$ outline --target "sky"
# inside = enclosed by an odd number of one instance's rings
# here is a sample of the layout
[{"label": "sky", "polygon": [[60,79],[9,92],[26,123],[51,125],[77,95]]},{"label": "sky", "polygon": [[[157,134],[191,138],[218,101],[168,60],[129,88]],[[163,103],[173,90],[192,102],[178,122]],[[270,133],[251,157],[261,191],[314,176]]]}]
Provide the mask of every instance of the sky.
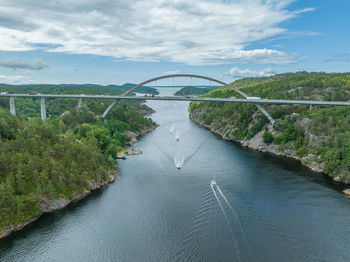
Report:
[{"label": "sky", "polygon": [[[269,76],[278,73],[303,71],[350,72],[350,21],[349,17],[350,1],[346,0],[168,0],[66,0],[0,0],[0,83],[21,84],[47,83],[54,84],[80,83],[109,84],[138,83],[156,76],[177,73],[189,73],[207,76],[227,82],[244,77]],[[171,85],[173,80],[163,80],[154,85]],[[188,79],[179,79],[173,84],[178,85],[187,84]],[[200,80],[192,80],[197,84],[208,84]]]}]

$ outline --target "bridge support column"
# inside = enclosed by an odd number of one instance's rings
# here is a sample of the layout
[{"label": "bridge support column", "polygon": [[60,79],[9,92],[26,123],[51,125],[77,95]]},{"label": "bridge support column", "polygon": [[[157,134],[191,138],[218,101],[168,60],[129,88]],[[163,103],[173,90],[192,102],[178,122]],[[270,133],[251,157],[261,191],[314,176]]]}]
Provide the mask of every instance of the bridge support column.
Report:
[{"label": "bridge support column", "polygon": [[313,106],[312,108],[312,104],[311,103],[309,109],[312,110]]},{"label": "bridge support column", "polygon": [[15,106],[14,97],[10,97],[10,111],[12,115],[16,115],[16,111]]},{"label": "bridge support column", "polygon": [[83,104],[81,96],[78,100],[78,108],[79,110],[82,106],[82,102]]},{"label": "bridge support column", "polygon": [[41,119],[44,121],[46,118],[46,111],[45,102],[45,98],[43,97],[41,97]]},{"label": "bridge support column", "polygon": [[[120,100],[115,100],[106,110],[103,114],[102,116],[104,119],[104,123],[108,122],[107,121],[107,116],[110,111],[119,101]],[[122,96],[124,96],[123,94]]]}]

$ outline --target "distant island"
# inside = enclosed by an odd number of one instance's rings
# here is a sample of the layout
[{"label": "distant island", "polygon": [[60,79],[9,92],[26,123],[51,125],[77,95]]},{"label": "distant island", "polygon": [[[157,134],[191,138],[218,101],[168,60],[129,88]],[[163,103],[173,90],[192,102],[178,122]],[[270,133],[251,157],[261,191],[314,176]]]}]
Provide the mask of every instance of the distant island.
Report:
[{"label": "distant island", "polygon": [[184,87],[175,93],[174,95],[180,96],[193,95],[202,95],[218,88],[220,87],[199,87],[187,86],[185,87]]}]

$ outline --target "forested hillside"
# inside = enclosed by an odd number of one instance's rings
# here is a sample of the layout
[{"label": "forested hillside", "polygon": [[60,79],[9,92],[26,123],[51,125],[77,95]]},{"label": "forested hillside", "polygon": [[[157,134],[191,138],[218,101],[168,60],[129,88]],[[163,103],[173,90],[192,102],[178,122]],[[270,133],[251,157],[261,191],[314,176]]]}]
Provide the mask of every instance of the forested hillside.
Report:
[{"label": "forested hillside", "polygon": [[[54,210],[60,202],[78,197],[101,185],[105,184],[114,179],[117,153],[122,150],[122,146],[127,144],[130,140],[125,131],[133,131],[138,134],[155,127],[155,123],[150,119],[144,117],[141,113],[153,112],[150,108],[138,102],[126,102],[122,101],[111,111],[106,124],[99,117],[111,101],[103,101],[87,100],[81,109],[76,109],[77,99],[52,99],[48,104],[48,111],[51,117],[44,122],[38,117],[40,110],[38,103],[33,103],[32,99],[16,99],[18,117],[11,115],[8,109],[8,99],[0,104],[5,108],[0,108],[0,236],[6,232],[10,232],[23,222],[45,212]],[[91,87],[76,92],[91,93],[96,91]],[[63,92],[67,91],[67,87],[63,87]]]},{"label": "forested hillside", "polygon": [[[30,85],[26,86],[8,85],[0,85],[0,92],[17,93],[40,93],[45,94],[49,93],[60,94],[78,94],[101,95],[101,94],[108,95],[121,95],[126,89],[111,88],[93,85],[76,85],[72,86],[66,85]],[[73,110],[77,105],[77,99],[71,98],[67,98],[61,99],[46,99],[46,109],[48,117],[56,117],[64,112]],[[40,115],[40,99],[36,98],[15,98],[16,112],[18,116],[39,117]],[[87,99],[82,102],[89,107],[95,114],[102,114],[109,104],[113,102],[113,100],[91,100]],[[9,110],[9,98],[0,98],[0,106]],[[129,104],[141,104],[138,102],[130,102]],[[150,110],[143,107],[145,111]]]},{"label": "forested hillside", "polygon": [[[134,91],[137,93],[145,94],[149,94],[158,95],[159,93],[156,88],[145,86],[143,86],[138,88]],[[127,83],[120,86],[110,85],[106,87],[116,88],[120,90],[126,91],[135,86],[135,84]]]},{"label": "forested hillside", "polygon": [[[67,84],[61,85],[41,84],[33,85],[16,85],[0,84],[0,92],[18,93],[22,93],[26,94],[35,92],[45,94],[51,93],[72,94],[77,94],[86,93],[94,95],[118,95],[135,86],[135,84],[127,83],[122,85],[108,85],[106,86],[90,84],[81,85],[77,84],[71,85]],[[139,93],[150,94],[158,94],[158,91],[152,87],[142,86],[135,91]]]},{"label": "forested hillside", "polygon": [[[272,128],[267,119],[261,114],[253,104],[221,103],[204,103],[192,102],[190,106],[190,115],[191,119],[222,135],[226,139],[239,141],[248,146],[258,149],[299,158],[306,165],[318,171],[322,171],[332,176],[335,180],[350,183],[350,107],[325,107],[315,106],[311,109],[307,106],[263,105],[276,121]],[[350,73],[336,74],[299,72],[276,75],[271,77],[242,79],[231,84],[251,96],[258,96],[262,98],[320,100],[330,100],[346,101],[350,100]],[[212,97],[227,97],[234,96],[239,97],[230,87],[222,87],[203,96]]]},{"label": "forested hillside", "polygon": [[191,95],[202,95],[218,88],[219,87],[199,87],[188,86],[184,87],[175,93],[174,95],[182,96]]}]

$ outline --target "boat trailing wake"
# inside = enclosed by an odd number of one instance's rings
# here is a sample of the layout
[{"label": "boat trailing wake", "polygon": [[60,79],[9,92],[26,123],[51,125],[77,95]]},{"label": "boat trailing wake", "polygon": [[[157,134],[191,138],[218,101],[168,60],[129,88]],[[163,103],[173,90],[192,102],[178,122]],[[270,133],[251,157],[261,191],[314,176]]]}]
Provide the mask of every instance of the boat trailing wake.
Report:
[{"label": "boat trailing wake", "polygon": [[[210,184],[213,194],[218,203],[227,223],[237,239],[235,243],[238,243],[238,249],[241,250],[241,255],[245,257],[249,256],[248,261],[258,261],[259,253],[262,255],[266,252],[266,249],[262,249],[263,253],[259,252],[253,247],[262,242],[256,241],[255,245],[248,239],[238,213],[248,212],[250,214],[243,217],[249,217],[255,219],[250,226],[247,227],[253,230],[252,234],[267,236],[263,241],[269,242],[270,248],[274,248],[276,244],[283,246],[288,250],[285,255],[293,249],[289,256],[293,261],[292,257],[299,253],[304,254],[308,261],[326,261],[324,258],[317,254],[307,245],[294,236],[289,234],[282,229],[278,228],[276,224],[269,221],[261,215],[253,208],[248,205],[243,203],[242,200],[236,197],[234,199],[237,205],[237,208],[242,209],[238,212],[235,210],[226,197],[219,186],[217,185],[215,180],[212,180]],[[228,216],[228,214],[225,210],[225,206],[229,209],[233,216]],[[268,231],[261,234],[257,234],[255,230]],[[224,201],[225,205],[224,206],[220,199]]]},{"label": "boat trailing wake", "polygon": [[175,159],[174,160],[175,166],[179,169],[183,166],[184,162],[184,158],[183,156],[179,157],[175,155]]},{"label": "boat trailing wake", "polygon": [[241,255],[238,246],[237,241],[235,238],[234,231],[233,233],[232,228],[228,217],[221,202],[218,197],[217,192],[218,187],[215,181],[216,180],[212,180],[210,184],[211,189],[219,205],[222,212],[229,227],[231,232],[232,239],[234,243],[235,251],[236,249],[236,254],[238,261],[241,261]]}]

